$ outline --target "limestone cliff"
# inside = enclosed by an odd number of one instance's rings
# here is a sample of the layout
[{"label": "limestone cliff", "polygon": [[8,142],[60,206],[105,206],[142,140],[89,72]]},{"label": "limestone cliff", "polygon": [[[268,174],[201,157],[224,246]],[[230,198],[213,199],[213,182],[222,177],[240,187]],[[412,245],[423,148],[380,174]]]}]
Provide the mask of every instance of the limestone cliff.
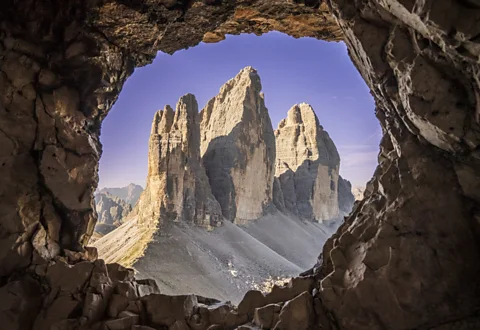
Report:
[{"label": "limestone cliff", "polygon": [[218,95],[209,101],[205,108],[201,112],[201,153],[213,193],[221,206],[224,217],[238,224],[244,224],[249,221],[261,217],[272,203],[272,196],[274,173],[275,147],[275,140],[272,126],[261,90],[260,77],[252,67],[246,67],[235,77],[222,86]]},{"label": "limestone cliff", "polygon": [[211,193],[206,174],[200,159],[200,126],[197,101],[193,95],[188,94],[180,98],[175,111],[168,105],[164,110],[158,111],[155,115],[152,125],[149,147],[147,185],[138,202],[135,212],[140,222],[147,223],[170,221],[184,221],[206,226],[215,225],[222,219],[220,206]]},{"label": "limestone cliff", "polygon": [[100,233],[104,235],[113,230],[120,225],[122,221],[132,210],[132,206],[120,198],[109,194],[103,193],[99,193],[95,195],[96,208],[98,219],[95,231]]},{"label": "limestone cliff", "polygon": [[107,194],[115,196],[123,200],[128,203],[133,207],[134,207],[140,196],[143,191],[142,187],[133,183],[132,183],[127,186],[119,188],[104,188],[99,191],[101,193],[107,193]]},{"label": "limestone cliff", "polygon": [[285,208],[294,214],[304,219],[317,221],[334,219],[339,216],[338,197],[338,188],[340,157],[332,140],[320,124],[318,118],[310,105],[303,103],[298,105],[294,105],[288,112],[287,118],[282,120],[275,132],[276,142],[276,160],[275,175],[279,181],[282,192]]}]

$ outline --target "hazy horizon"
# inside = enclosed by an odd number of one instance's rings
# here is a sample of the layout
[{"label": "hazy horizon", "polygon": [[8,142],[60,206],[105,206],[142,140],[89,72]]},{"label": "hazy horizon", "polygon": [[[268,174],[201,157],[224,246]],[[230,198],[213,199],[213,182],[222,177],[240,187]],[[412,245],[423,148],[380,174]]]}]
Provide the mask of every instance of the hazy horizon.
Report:
[{"label": "hazy horizon", "polygon": [[330,43],[308,38],[295,39],[279,33],[269,33],[260,37],[252,35],[228,36],[226,40],[216,44],[201,44],[193,48],[177,52],[172,56],[160,52],[152,64],[135,70],[134,74],[128,79],[117,101],[102,125],[101,141],[103,145],[103,154],[100,161],[99,180],[99,189],[126,186],[131,182],[144,187],[147,173],[148,141],[154,113],[168,104],[174,108],[179,98],[188,93],[194,94],[201,110],[208,100],[217,95],[220,87],[246,66],[254,67],[260,76],[266,103],[274,130],[294,104],[305,102],[312,105],[322,125],[337,146],[341,159],[340,174],[355,186],[363,186],[372,176],[377,163],[378,146],[381,136],[380,126],[374,115],[374,102],[365,83],[348,57],[346,47],[343,43]]}]

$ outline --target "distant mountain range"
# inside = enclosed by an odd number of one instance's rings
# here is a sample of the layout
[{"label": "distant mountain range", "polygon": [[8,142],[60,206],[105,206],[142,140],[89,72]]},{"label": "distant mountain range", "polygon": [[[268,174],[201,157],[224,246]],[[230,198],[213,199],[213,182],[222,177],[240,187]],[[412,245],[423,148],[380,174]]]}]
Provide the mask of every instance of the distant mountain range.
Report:
[{"label": "distant mountain range", "polygon": [[120,188],[105,188],[101,189],[98,193],[110,194],[119,198],[130,204],[133,208],[134,207],[143,191],[142,187],[133,183],[132,183],[128,185],[128,186]]},{"label": "distant mountain range", "polygon": [[140,186],[132,183],[127,186],[120,188],[104,188],[95,193],[95,198],[97,217],[98,219],[95,228],[95,232],[93,237],[93,241],[110,232],[122,224],[127,215],[130,213],[137,202],[144,189]]}]

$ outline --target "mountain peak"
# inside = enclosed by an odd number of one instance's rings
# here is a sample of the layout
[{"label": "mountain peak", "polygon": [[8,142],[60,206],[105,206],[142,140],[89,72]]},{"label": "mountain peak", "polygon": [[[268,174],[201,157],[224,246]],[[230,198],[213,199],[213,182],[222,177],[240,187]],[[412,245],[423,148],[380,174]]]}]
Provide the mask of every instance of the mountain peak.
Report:
[{"label": "mountain peak", "polygon": [[287,120],[286,124],[292,125],[301,124],[310,124],[319,125],[319,121],[312,106],[306,103],[299,103],[301,104],[296,104],[288,111],[287,116]]}]

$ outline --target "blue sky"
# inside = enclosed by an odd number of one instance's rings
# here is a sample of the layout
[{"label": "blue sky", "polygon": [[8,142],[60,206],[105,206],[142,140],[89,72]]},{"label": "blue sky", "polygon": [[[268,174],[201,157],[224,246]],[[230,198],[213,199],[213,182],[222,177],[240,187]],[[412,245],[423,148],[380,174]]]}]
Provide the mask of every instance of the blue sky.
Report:
[{"label": "blue sky", "polygon": [[168,104],[174,108],[179,97],[187,93],[195,94],[200,110],[210,98],[214,97],[225,82],[235,76],[244,66],[252,66],[257,70],[261,78],[266,104],[275,129],[293,104],[304,102],[311,104],[316,112],[321,124],[328,132],[336,145],[341,157],[340,173],[355,185],[363,186],[371,177],[375,168],[381,132],[379,124],[374,115],[374,102],[365,83],[348,57],[346,47],[343,43],[331,43],[308,38],[297,39],[275,32],[261,36],[249,35],[229,36],[224,41],[214,44],[204,44],[170,55],[159,53],[153,64],[140,68],[127,80],[118,100],[103,123],[101,138],[103,153],[100,163],[100,188],[124,186],[132,182],[144,186],[147,173],[148,140],[154,112]]}]

